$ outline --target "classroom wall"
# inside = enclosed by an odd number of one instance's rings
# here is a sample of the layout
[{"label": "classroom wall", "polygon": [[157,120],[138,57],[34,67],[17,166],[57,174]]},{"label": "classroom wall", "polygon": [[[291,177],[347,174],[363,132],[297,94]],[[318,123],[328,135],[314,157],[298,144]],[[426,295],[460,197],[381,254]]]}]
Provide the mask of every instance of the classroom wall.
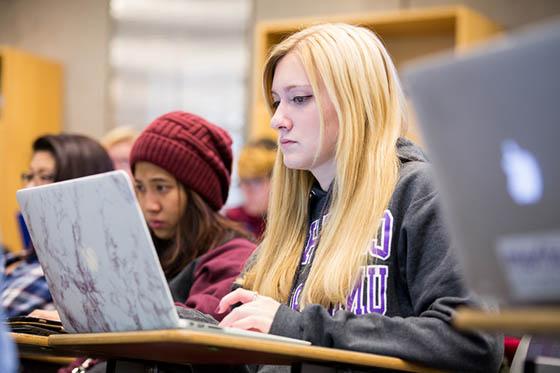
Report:
[{"label": "classroom wall", "polygon": [[15,2],[11,0],[0,0],[0,44],[4,45],[12,43],[13,39],[13,32],[11,32],[11,24],[10,20],[11,18],[13,5]]},{"label": "classroom wall", "polygon": [[255,21],[286,18],[303,17],[318,15],[349,14],[365,11],[377,11],[429,7],[460,4],[473,8],[498,23],[506,29],[512,29],[553,16],[560,16],[560,1],[556,0],[348,0],[344,1],[334,0],[321,0],[321,6],[317,6],[317,2],[313,0],[255,0]]},{"label": "classroom wall", "polygon": [[409,6],[414,7],[419,7],[436,6],[454,4],[463,4],[476,10],[490,18],[501,25],[506,29],[510,30],[549,18],[549,17],[560,16],[560,1],[556,0],[458,0],[454,1],[444,0],[409,0]]},{"label": "classroom wall", "polygon": [[[109,0],[0,0],[0,44],[7,44],[61,61],[65,68],[65,83],[64,126],[66,130],[85,133],[97,137],[104,133],[110,125],[110,110],[107,81],[109,72],[108,63],[110,28]],[[486,15],[507,29],[512,29],[560,14],[560,1],[556,0],[359,0],[323,0],[319,3],[315,0],[254,0],[254,21],[322,15],[357,13],[364,11],[379,11],[454,4],[463,4],[473,8]]]},{"label": "classroom wall", "polygon": [[109,34],[110,29],[109,14],[109,0],[0,0],[0,44],[9,45],[39,55],[53,59],[61,63],[64,69],[64,79],[63,128],[67,131],[84,133],[97,138],[107,130],[108,106],[107,89]]},{"label": "classroom wall", "polygon": [[265,20],[300,17],[319,16],[354,13],[365,10],[374,11],[380,11],[401,8],[401,0],[348,0],[344,1],[334,0],[324,0],[319,3],[312,0],[285,0],[281,1],[271,0],[254,0],[255,8],[255,17],[257,21]]}]

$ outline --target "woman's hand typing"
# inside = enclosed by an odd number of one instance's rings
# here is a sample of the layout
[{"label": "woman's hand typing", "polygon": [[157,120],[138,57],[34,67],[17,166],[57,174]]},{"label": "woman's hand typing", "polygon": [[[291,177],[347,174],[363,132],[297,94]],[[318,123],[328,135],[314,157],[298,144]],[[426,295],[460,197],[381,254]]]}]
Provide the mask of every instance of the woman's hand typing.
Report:
[{"label": "woman's hand typing", "polygon": [[230,307],[238,303],[243,304],[235,308],[221,321],[220,326],[237,328],[247,330],[257,331],[265,333],[269,332],[275,315],[280,305],[280,303],[269,297],[259,295],[255,292],[239,288],[223,297],[218,306],[217,313],[223,313]]}]

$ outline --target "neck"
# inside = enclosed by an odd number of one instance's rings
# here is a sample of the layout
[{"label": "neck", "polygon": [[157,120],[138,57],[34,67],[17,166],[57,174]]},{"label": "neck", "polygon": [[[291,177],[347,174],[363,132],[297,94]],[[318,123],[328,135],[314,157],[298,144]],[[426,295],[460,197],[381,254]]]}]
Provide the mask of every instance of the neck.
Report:
[{"label": "neck", "polygon": [[319,183],[319,184],[324,191],[327,191],[334,178],[336,174],[336,168],[335,159],[330,160],[325,162],[319,166],[314,168],[310,170],[313,175]]}]

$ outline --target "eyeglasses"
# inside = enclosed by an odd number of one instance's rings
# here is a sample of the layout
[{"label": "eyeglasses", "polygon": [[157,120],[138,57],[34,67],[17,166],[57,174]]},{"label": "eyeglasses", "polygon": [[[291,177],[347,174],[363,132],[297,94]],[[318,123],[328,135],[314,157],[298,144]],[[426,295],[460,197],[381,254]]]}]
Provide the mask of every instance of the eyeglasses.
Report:
[{"label": "eyeglasses", "polygon": [[30,172],[23,172],[21,175],[21,181],[24,183],[29,183],[33,181],[34,179],[36,180],[38,185],[40,185],[54,182],[55,176],[54,174],[37,174]]}]

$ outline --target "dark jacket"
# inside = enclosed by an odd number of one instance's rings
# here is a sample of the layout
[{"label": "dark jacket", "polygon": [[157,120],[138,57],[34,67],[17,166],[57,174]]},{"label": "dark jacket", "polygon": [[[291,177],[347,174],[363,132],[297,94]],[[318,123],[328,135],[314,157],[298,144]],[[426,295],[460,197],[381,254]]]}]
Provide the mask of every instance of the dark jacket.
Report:
[{"label": "dark jacket", "polygon": [[273,321],[270,333],[310,341],[315,345],[393,356],[434,367],[457,371],[495,372],[499,369],[503,352],[503,338],[476,332],[462,333],[452,328],[451,319],[458,306],[481,307],[481,303],[465,288],[439,207],[439,199],[434,184],[430,166],[421,151],[409,141],[400,139],[398,143],[399,158],[402,164],[396,188],[382,220],[378,240],[369,249],[367,268],[362,269],[362,281],[349,295],[347,304],[327,309],[318,305],[309,305],[300,311],[298,297],[313,261],[319,222],[326,211],[325,205],[329,194],[316,187],[310,198],[310,217],[307,242],[292,289],[289,304],[280,307]]}]

